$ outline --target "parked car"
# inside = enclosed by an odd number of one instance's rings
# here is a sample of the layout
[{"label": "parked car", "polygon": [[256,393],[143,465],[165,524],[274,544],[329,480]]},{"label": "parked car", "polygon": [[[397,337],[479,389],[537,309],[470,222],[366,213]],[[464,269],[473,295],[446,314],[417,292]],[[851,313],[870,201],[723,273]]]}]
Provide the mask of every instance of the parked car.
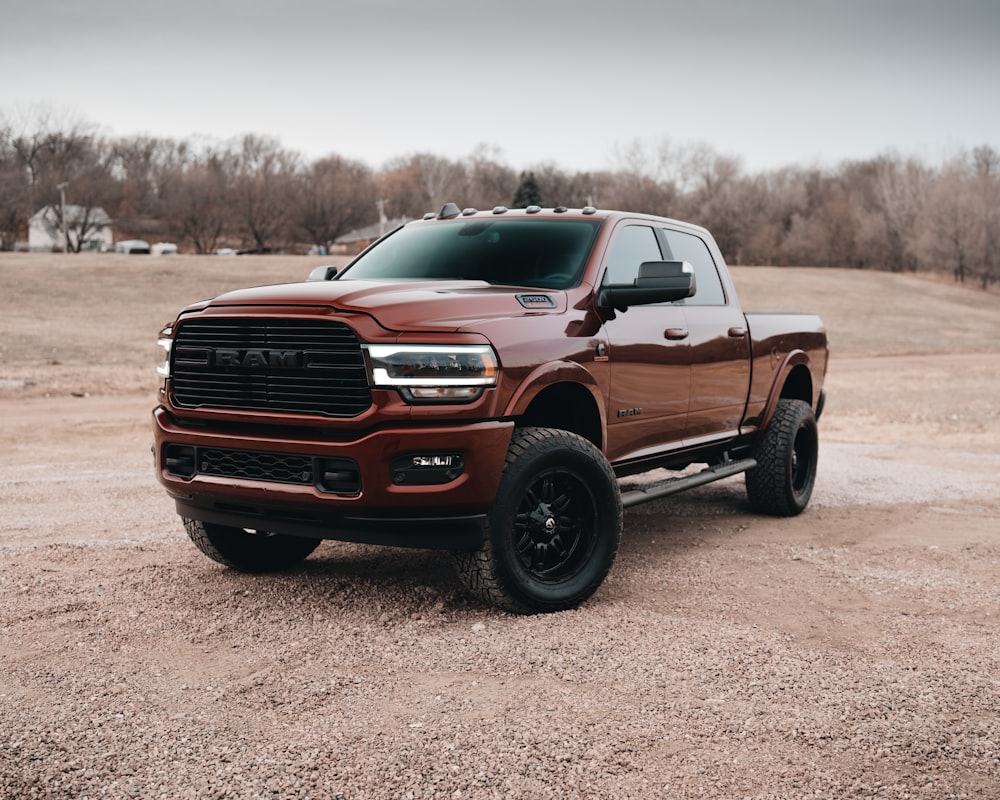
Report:
[{"label": "parked car", "polygon": [[150,245],[147,241],[141,240],[125,240],[115,243],[115,252],[129,254],[150,254],[151,250]]}]

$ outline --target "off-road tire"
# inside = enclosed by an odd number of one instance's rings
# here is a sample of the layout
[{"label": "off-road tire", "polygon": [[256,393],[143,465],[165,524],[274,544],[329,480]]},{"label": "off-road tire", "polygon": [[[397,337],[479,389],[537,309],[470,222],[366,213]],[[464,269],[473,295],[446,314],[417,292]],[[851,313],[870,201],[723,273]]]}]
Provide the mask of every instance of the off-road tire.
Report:
[{"label": "off-road tire", "polygon": [[811,497],[816,476],[818,459],[818,433],[814,412],[806,402],[799,400],[783,399],[778,402],[776,411],[754,452],[758,466],[746,473],[745,480],[750,506],[757,512],[775,516],[796,516],[805,509]]},{"label": "off-road tire", "polygon": [[241,528],[220,525],[182,517],[186,533],[202,553],[219,563],[242,572],[253,573],[277,572],[298,564],[310,555],[322,540],[317,539],[262,532],[250,532]]},{"label": "off-road tire", "polygon": [[618,550],[623,522],[621,497],[613,471],[600,450],[583,437],[558,429],[526,427],[514,430],[482,545],[474,551],[454,553],[452,558],[465,585],[480,600],[511,612],[525,614],[573,609],[592,595],[607,576]]}]

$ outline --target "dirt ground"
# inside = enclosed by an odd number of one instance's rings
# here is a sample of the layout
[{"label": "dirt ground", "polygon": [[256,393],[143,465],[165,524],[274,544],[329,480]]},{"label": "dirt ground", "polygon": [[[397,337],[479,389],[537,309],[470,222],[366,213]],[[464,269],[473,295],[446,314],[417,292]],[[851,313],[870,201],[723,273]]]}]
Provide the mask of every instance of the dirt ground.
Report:
[{"label": "dirt ground", "polygon": [[833,350],[821,436],[820,474],[811,507],[799,518],[778,521],[749,514],[739,477],[628,511],[621,553],[605,585],[577,611],[530,617],[505,615],[468,600],[442,554],[325,542],[300,569],[259,578],[226,570],[195,551],[154,477],[149,449],[155,334],[182,305],[232,287],[300,279],[320,260],[301,257],[173,258],[0,254],[0,797],[5,798],[823,798],[998,798],[1000,790],[1000,296],[910,276],[849,271],[748,268],[734,270],[747,309],[818,311],[828,324]]}]

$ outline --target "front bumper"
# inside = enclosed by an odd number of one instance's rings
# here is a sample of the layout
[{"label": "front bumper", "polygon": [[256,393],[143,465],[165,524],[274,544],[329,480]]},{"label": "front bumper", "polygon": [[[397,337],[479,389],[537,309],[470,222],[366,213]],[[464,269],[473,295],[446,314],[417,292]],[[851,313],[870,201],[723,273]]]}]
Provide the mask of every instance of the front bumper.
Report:
[{"label": "front bumper", "polygon": [[[475,548],[482,540],[487,512],[493,503],[513,428],[513,422],[490,421],[448,425],[381,428],[347,440],[308,430],[266,432],[243,425],[214,430],[203,425],[186,425],[161,406],[153,411],[155,468],[157,477],[175,501],[179,515],[212,523],[293,535],[390,545],[459,550]],[[454,454],[461,457],[460,474],[437,475],[428,482],[400,478],[398,465],[413,455]],[[232,455],[252,454],[255,465],[275,461],[307,465],[300,477],[287,478],[285,472],[257,474],[241,464],[228,470],[214,466]],[[324,483],[322,464],[355,464],[356,476],[347,482]],[[178,452],[196,454],[179,468]],[[201,453],[213,454],[212,464],[201,464]],[[307,466],[316,464],[315,478]]]}]

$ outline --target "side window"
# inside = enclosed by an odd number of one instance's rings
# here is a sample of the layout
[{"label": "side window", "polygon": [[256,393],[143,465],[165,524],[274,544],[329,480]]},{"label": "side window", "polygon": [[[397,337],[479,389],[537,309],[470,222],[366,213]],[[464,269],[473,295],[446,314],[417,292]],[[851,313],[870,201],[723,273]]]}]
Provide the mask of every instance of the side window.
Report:
[{"label": "side window", "polygon": [[696,295],[681,301],[687,305],[726,305],[725,295],[716,266],[704,241],[696,236],[682,232],[664,229],[662,230],[670,250],[669,259],[689,262],[693,265],[696,282]]},{"label": "side window", "polygon": [[637,276],[639,265],[646,261],[660,261],[662,257],[653,228],[639,225],[629,225],[616,232],[607,261],[607,268],[604,280],[604,284],[632,284]]}]

